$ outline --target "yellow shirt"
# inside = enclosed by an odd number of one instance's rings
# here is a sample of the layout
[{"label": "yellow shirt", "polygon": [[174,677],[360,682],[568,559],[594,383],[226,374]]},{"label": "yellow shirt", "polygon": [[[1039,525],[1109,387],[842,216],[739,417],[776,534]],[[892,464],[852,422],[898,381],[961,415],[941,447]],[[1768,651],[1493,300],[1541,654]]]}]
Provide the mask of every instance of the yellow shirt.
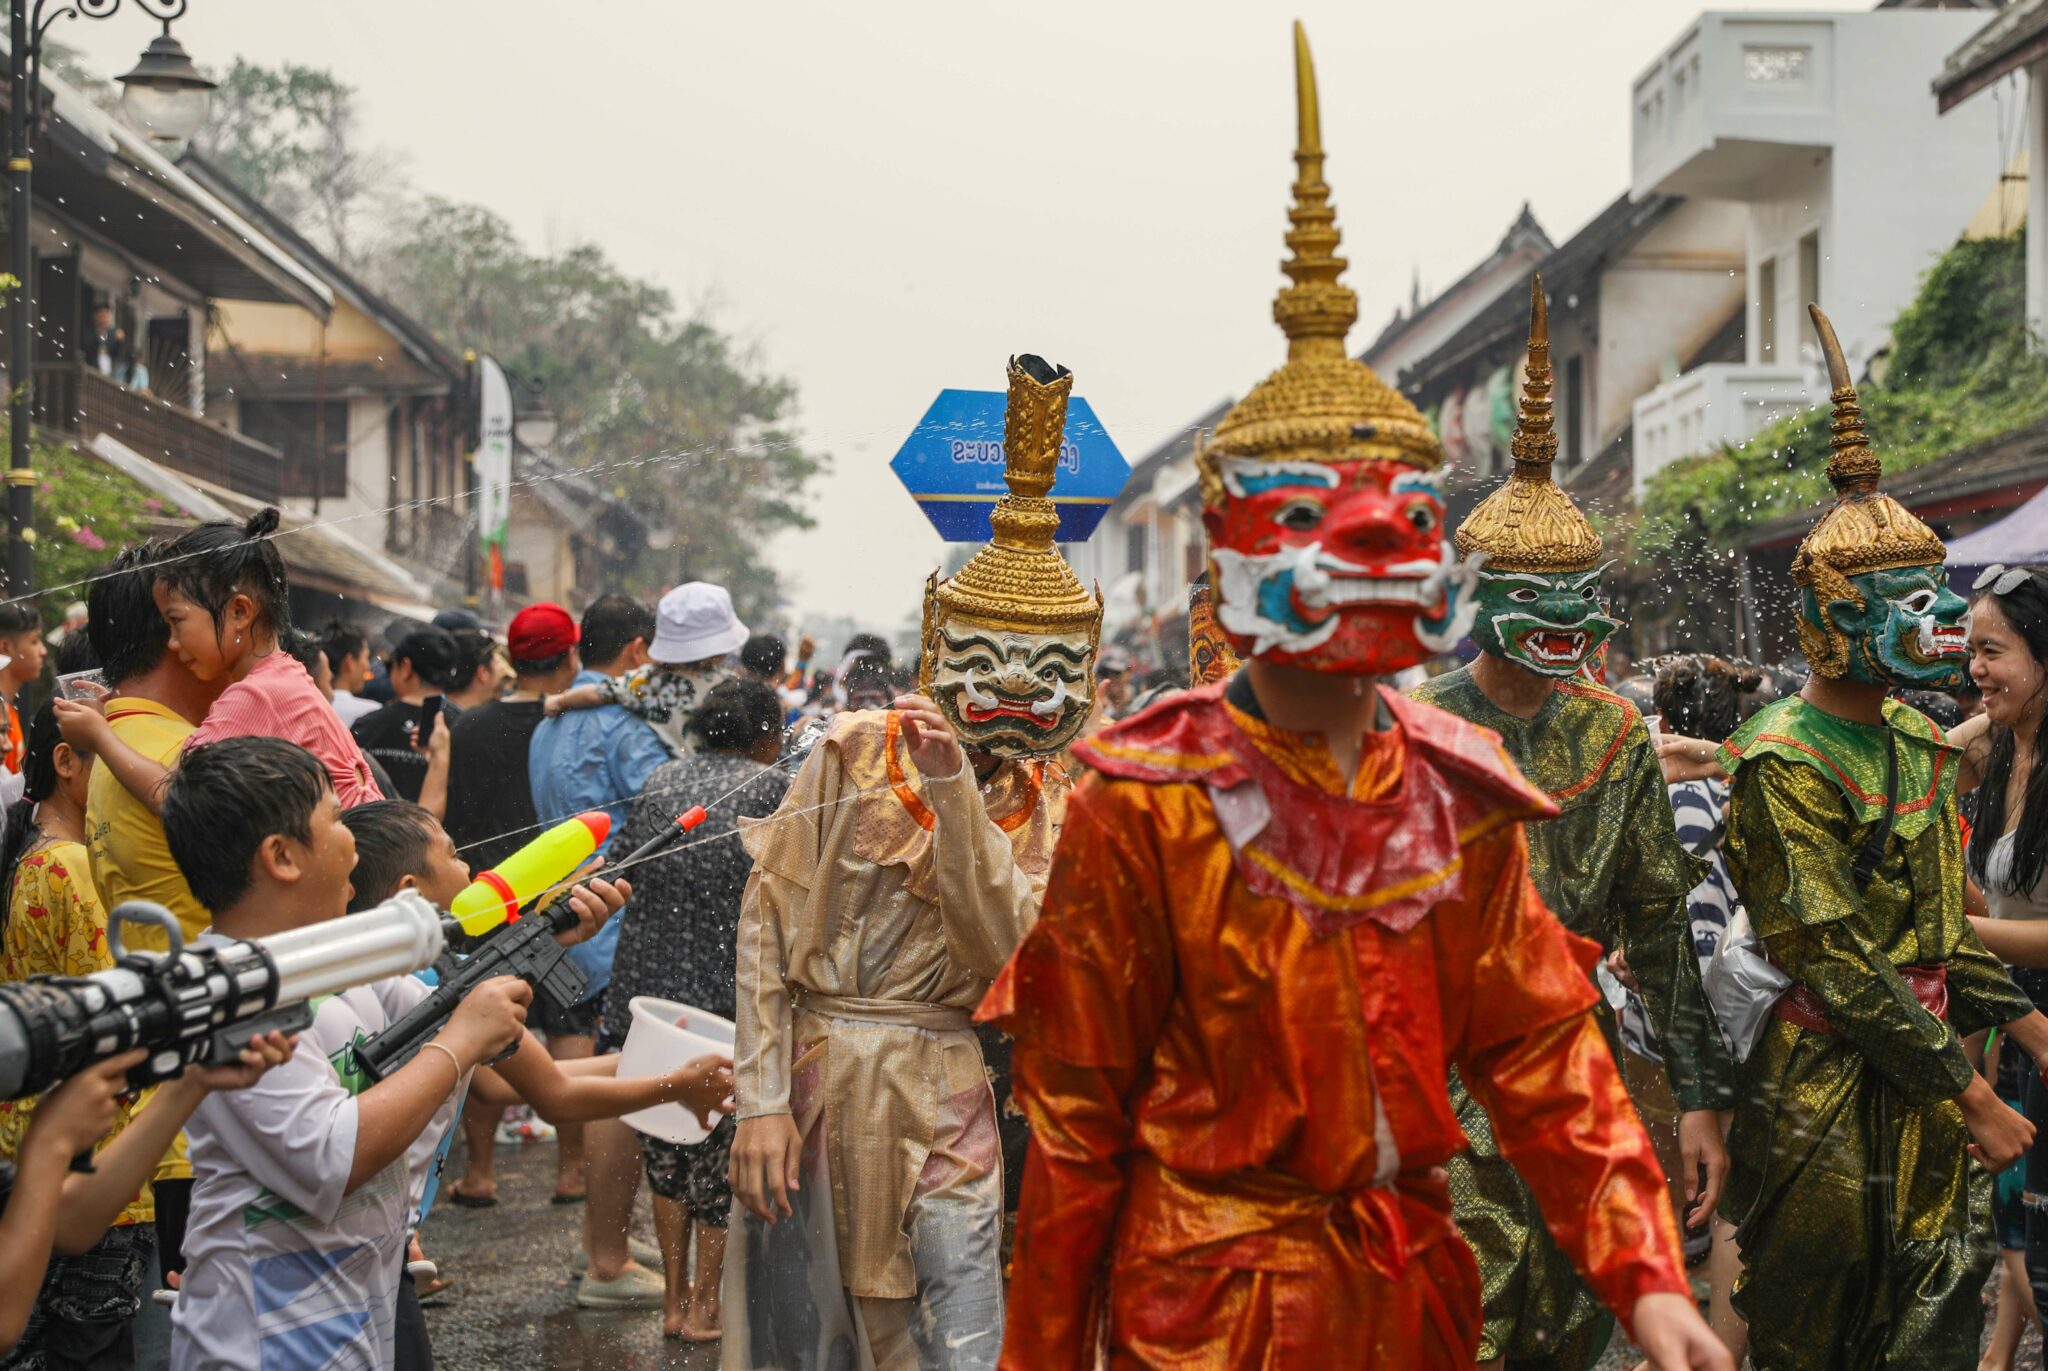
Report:
[{"label": "yellow shirt", "polygon": [[[109,909],[131,900],[147,900],[166,906],[177,918],[188,942],[210,927],[211,915],[194,897],[170,853],[161,823],[154,813],[123,786],[109,767],[95,767],[90,778],[86,820],[92,879]],[[141,754],[168,768],[175,765],[193,725],[164,705],[134,697],[116,697],[107,701],[107,716],[116,737]],[[131,946],[136,949],[164,950],[164,940],[155,930],[137,928]]]},{"label": "yellow shirt", "polygon": [[[39,974],[83,976],[107,969],[114,963],[106,939],[106,913],[91,884],[86,848],[74,842],[56,841],[34,845],[18,865],[10,896],[7,927],[0,941],[0,980],[17,981]],[[0,1102],[0,1153],[15,1159],[34,1110],[35,1099]],[[121,1213],[116,1224],[148,1223],[154,1219],[153,1197],[147,1186]],[[118,1133],[153,1092],[145,1092],[135,1101],[122,1104],[114,1133]]]},{"label": "yellow shirt", "polygon": [[[166,906],[178,920],[188,942],[210,927],[211,915],[194,897],[170,853],[159,818],[121,784],[109,767],[94,767],[89,781],[86,828],[92,882],[107,910],[131,900],[147,900]],[[118,696],[107,701],[107,716],[116,736],[132,748],[168,768],[175,765],[193,725],[170,708],[145,698]],[[192,1176],[182,1133],[156,1174],[158,1179],[183,1179]],[[158,930],[140,927],[122,935],[131,950],[165,950],[165,940]]]}]

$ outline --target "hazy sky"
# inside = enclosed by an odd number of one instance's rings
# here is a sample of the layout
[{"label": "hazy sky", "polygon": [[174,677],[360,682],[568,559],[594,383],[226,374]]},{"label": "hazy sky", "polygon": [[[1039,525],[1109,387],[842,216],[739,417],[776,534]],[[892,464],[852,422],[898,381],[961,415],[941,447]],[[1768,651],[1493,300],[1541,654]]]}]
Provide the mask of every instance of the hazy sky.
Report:
[{"label": "hazy sky", "polygon": [[[521,0],[194,0],[176,31],[199,63],[224,68],[233,57],[324,66],[360,90],[367,142],[396,149],[418,187],[493,207],[538,246],[590,241],[686,303],[709,300],[717,318],[798,385],[806,441],[836,463],[812,501],[818,527],[775,548],[799,613],[854,614],[885,628],[901,624],[944,549],[885,466],[940,387],[1000,389],[1007,355],[1032,350],[1063,364],[1133,462],[1223,396],[1240,394],[1282,359],[1282,339],[1270,321],[1292,164],[1291,17],[1306,21],[1319,68],[1329,178],[1362,311],[1354,350],[1385,323],[1418,269],[1426,288],[1450,283],[1495,244],[1525,199],[1559,242],[1627,187],[1630,83],[1697,15],[1694,0],[1460,0],[1456,3],[1055,0],[1034,6],[895,0],[867,4]],[[59,24],[55,35],[108,75],[128,68],[153,29],[130,4],[112,19]],[[1867,9],[1867,0],[1820,0],[1797,9]]]}]

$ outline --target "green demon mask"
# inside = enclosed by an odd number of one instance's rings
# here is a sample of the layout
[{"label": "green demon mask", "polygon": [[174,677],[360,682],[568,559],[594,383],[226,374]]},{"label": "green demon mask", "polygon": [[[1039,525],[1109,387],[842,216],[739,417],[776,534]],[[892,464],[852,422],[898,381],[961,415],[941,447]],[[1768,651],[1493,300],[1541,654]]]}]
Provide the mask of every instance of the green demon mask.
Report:
[{"label": "green demon mask", "polygon": [[1801,616],[1811,635],[1846,647],[1840,671],[1823,673],[1862,683],[1951,692],[1965,683],[1968,661],[1969,610],[1966,602],[1949,588],[1946,569],[1939,564],[1858,573],[1844,578],[1854,598],[1836,595],[1823,606],[1816,593],[1818,583],[1801,591]]},{"label": "green demon mask", "polygon": [[1577,674],[1619,625],[1606,611],[1599,591],[1603,568],[1556,574],[1485,569],[1480,572],[1478,611],[1471,635],[1482,650],[1542,675],[1563,678]]}]

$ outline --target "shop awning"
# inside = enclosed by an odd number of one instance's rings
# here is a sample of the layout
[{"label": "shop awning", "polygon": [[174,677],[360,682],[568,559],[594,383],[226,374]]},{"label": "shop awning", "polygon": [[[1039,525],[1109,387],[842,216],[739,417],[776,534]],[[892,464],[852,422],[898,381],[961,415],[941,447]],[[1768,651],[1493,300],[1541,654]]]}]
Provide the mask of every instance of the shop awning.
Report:
[{"label": "shop awning", "polygon": [[1950,540],[1947,545],[1947,564],[1954,568],[1973,568],[1996,564],[2015,565],[2048,565],[2048,488],[2044,488],[2005,517],[1972,533]]}]

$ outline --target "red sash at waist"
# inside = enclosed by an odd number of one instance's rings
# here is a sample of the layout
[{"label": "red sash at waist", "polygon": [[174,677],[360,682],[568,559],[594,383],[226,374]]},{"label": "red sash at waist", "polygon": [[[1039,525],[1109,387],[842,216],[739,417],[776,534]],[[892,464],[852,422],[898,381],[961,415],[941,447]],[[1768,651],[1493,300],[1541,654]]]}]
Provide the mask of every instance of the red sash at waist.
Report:
[{"label": "red sash at waist", "polygon": [[[1948,1017],[1948,999],[1945,964],[1900,966],[1898,973],[1923,1007],[1936,1017],[1946,1021]],[[1812,1032],[1831,1035],[1834,1030],[1828,1021],[1821,1001],[1808,987],[1796,983],[1775,1002],[1773,1011],[1777,1017]]]}]

